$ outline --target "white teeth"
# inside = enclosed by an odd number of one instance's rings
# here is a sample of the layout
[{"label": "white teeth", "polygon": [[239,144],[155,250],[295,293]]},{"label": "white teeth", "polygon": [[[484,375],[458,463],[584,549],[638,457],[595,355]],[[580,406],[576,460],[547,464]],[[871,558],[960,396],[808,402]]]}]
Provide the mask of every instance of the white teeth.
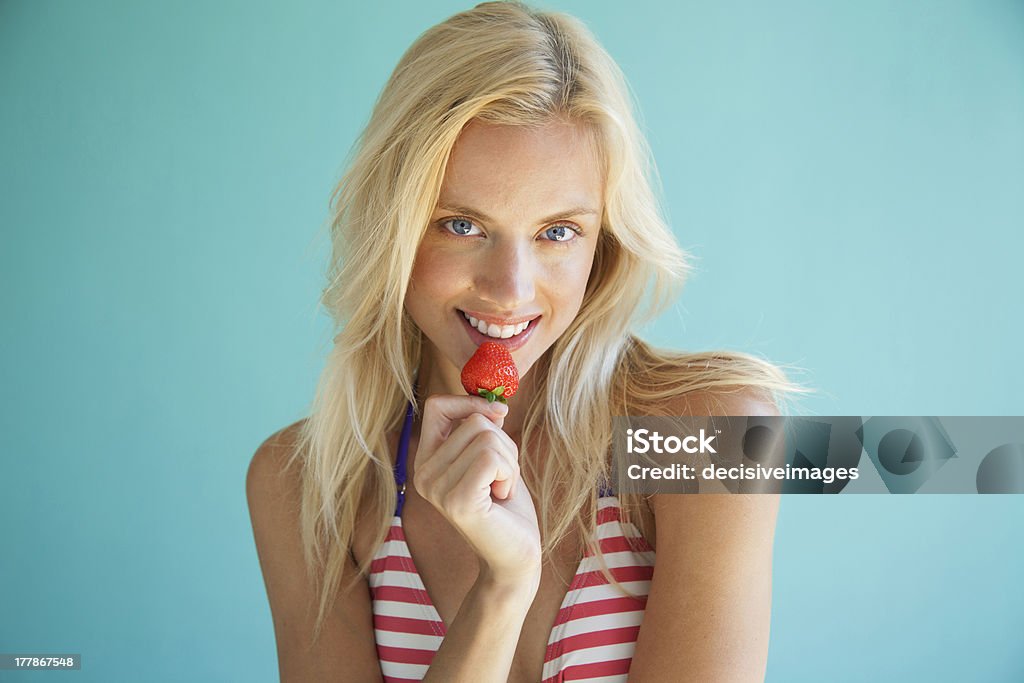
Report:
[{"label": "white teeth", "polygon": [[468,319],[471,325],[477,329],[481,333],[491,337],[505,339],[516,336],[525,330],[529,326],[531,321],[525,321],[516,325],[511,325],[499,326],[495,324],[489,324],[483,320],[479,320],[469,314],[463,313],[464,317]]}]

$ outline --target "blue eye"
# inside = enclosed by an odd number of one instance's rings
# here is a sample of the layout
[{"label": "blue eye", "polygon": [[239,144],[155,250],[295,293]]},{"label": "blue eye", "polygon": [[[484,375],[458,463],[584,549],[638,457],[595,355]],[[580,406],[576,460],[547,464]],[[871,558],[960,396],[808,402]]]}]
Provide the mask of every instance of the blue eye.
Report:
[{"label": "blue eye", "polygon": [[[552,231],[557,231],[553,234],[558,235],[551,241],[562,242],[568,242],[576,239],[576,231],[568,225],[558,225],[547,229],[544,233],[552,234]],[[566,237],[571,234],[574,235],[566,240]]]},{"label": "blue eye", "polygon": [[451,230],[454,234],[463,235],[461,236],[467,235],[474,226],[471,220],[464,218],[454,218],[444,221],[444,225],[451,224]]}]

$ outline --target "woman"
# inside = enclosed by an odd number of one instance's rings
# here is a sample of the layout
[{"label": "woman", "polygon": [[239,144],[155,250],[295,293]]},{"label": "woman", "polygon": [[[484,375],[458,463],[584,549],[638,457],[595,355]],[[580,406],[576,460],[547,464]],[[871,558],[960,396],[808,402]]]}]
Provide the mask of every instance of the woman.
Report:
[{"label": "woman", "polygon": [[[649,180],[649,157],[620,70],[579,21],[565,15],[538,12],[518,3],[484,3],[429,30],[405,53],[379,98],[356,154],[334,197],[333,268],[323,301],[342,329],[335,339],[310,416],[268,438],[252,459],[247,484],[253,526],[275,625],[282,681],[493,681],[742,681],[763,679],[767,654],[776,496],[617,496],[606,487],[613,415],[777,415],[776,401],[794,388],[776,367],[743,354],[670,352],[651,348],[629,330],[662,310],[687,272],[687,261],[659,214]],[[467,394],[460,384],[460,368],[486,339],[507,346],[522,378],[507,406]]]}]

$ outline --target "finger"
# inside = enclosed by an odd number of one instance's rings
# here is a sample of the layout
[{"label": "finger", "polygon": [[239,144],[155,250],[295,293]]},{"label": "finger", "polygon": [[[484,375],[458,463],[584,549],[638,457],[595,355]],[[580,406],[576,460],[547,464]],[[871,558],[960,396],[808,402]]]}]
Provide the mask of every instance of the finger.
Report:
[{"label": "finger", "polygon": [[[420,470],[431,469],[430,463],[439,457],[443,460],[436,467],[442,470],[468,443],[474,434],[487,426],[500,431],[504,416],[507,412],[507,406],[499,403],[488,404],[486,400],[480,397],[441,395],[432,395],[425,403],[420,435],[415,461],[415,469]],[[474,426],[458,429],[475,415]],[[460,435],[453,444],[448,445],[457,431]]]},{"label": "finger", "polygon": [[457,421],[462,420],[475,412],[484,415],[500,428],[508,411],[507,405],[499,402],[488,403],[482,396],[460,396],[436,394],[425,399],[420,435],[420,448],[425,448],[428,453],[433,453],[449,436]]},{"label": "finger", "polygon": [[497,497],[503,499],[508,497],[509,491],[519,475],[519,466],[514,450],[510,450],[500,430],[484,430],[475,435],[472,440],[451,462],[446,469],[437,474],[437,489],[444,492],[454,488],[464,477],[467,471],[476,466],[481,459],[487,460],[494,454],[501,458],[503,465],[502,476],[487,482],[494,485],[492,489]]},{"label": "finger", "polygon": [[444,479],[443,474],[480,433],[494,430],[500,431],[487,417],[479,413],[473,413],[461,421],[441,444],[431,452],[425,451],[425,447],[422,443],[417,452],[414,475],[416,488],[435,487],[431,482]]},{"label": "finger", "polygon": [[428,464],[432,471],[438,471],[447,467],[473,440],[479,434],[485,431],[493,432],[514,461],[518,462],[518,447],[512,438],[485,415],[478,413],[474,413],[460,422],[441,446],[436,449],[434,453],[427,458]]},{"label": "finger", "polygon": [[479,505],[483,496],[490,497],[492,482],[509,482],[516,474],[510,469],[507,459],[494,450],[487,449],[480,452],[478,456],[471,459],[461,476],[443,498],[446,511],[454,520],[458,520],[468,513],[479,510]]},{"label": "finger", "polygon": [[508,459],[509,464],[513,469],[516,475],[506,482],[496,482],[492,484],[492,494],[497,498],[503,500],[507,500],[511,498],[520,476],[519,455],[519,451],[518,447],[511,437],[502,430],[496,430],[496,434],[505,446],[504,450],[499,448],[499,452]]},{"label": "finger", "polygon": [[414,483],[424,495],[442,496],[461,477],[469,462],[481,451],[490,448],[499,452],[514,466],[518,466],[518,453],[515,444],[510,437],[491,423],[487,418],[479,414],[473,414],[464,420],[428,460],[422,467],[417,463]]}]

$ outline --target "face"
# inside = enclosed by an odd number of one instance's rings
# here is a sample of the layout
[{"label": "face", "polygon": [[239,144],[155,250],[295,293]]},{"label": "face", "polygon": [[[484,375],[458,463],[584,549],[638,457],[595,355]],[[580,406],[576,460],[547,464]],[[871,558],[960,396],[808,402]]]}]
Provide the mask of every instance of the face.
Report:
[{"label": "face", "polygon": [[[594,258],[603,211],[603,175],[584,128],[559,122],[540,128],[494,125],[473,121],[464,128],[450,156],[437,206],[419,247],[405,307],[424,334],[424,350],[447,376],[457,378],[464,364],[483,341],[492,340],[507,346],[522,377],[571,324],[580,308]],[[486,332],[480,333],[481,319]],[[531,321],[523,331],[523,321]]]}]

